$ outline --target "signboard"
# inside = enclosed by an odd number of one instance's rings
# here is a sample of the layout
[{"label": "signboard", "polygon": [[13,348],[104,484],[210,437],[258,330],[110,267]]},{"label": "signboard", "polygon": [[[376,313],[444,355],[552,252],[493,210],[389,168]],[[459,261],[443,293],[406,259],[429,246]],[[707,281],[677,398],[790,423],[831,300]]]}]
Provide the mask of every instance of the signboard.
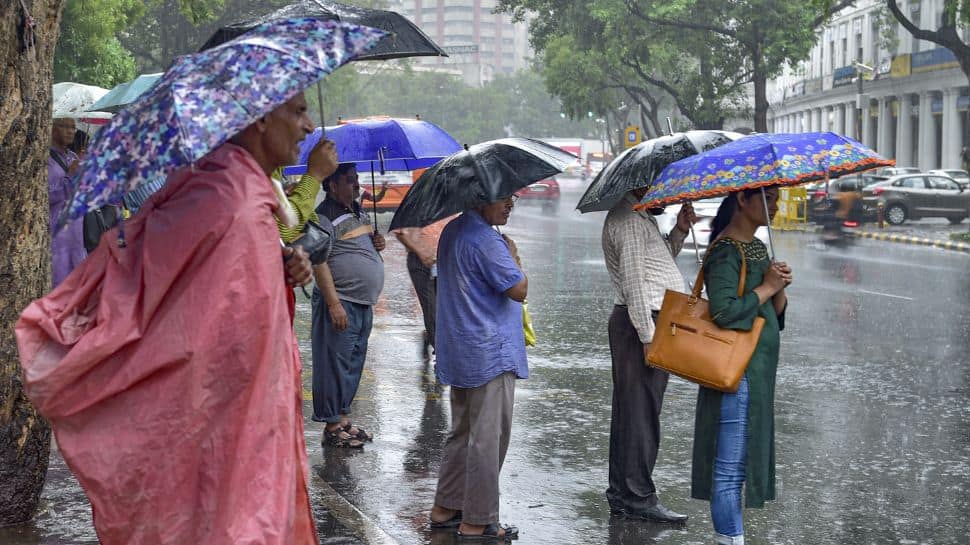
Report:
[{"label": "signboard", "polygon": [[890,70],[890,77],[893,78],[908,77],[911,73],[911,54],[902,54],[904,55],[899,55],[893,58]]},{"label": "signboard", "polygon": [[641,142],[641,138],[640,127],[636,126],[629,126],[624,129],[624,148],[630,148],[637,145]]},{"label": "signboard", "polygon": [[856,70],[854,66],[847,66],[838,68],[833,72],[832,85],[834,87],[840,87],[850,85],[853,83],[856,75]]},{"label": "signboard", "polygon": [[946,48],[941,47],[931,50],[912,54],[911,61],[911,71],[913,74],[945,69],[959,67],[959,63],[952,51]]},{"label": "signboard", "polygon": [[443,46],[442,48],[447,54],[451,55],[474,54],[479,52],[479,46],[476,44],[471,44],[467,45],[459,45]]}]

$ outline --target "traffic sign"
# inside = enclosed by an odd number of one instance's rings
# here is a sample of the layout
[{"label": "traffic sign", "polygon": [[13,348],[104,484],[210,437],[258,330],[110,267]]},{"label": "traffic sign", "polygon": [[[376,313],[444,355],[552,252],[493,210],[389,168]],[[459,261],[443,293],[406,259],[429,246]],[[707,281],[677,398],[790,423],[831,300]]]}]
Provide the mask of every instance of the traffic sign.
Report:
[{"label": "traffic sign", "polygon": [[630,148],[635,146],[641,142],[641,138],[640,129],[638,126],[629,126],[624,129],[624,148]]}]

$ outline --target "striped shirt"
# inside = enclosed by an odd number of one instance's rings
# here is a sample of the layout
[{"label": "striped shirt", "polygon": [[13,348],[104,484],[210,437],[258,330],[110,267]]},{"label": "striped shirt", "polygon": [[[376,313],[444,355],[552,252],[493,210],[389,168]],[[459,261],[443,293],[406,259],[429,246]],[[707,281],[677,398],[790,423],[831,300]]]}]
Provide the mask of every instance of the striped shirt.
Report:
[{"label": "striped shirt", "polygon": [[686,284],[674,260],[674,256],[680,252],[686,235],[675,227],[667,238],[662,234],[655,218],[649,212],[632,210],[638,199],[628,193],[608,214],[603,227],[602,244],[606,264],[616,296],[615,304],[627,307],[632,322],[642,343],[649,344],[652,340],[655,328],[651,315],[651,311],[660,309],[666,289],[685,292]]},{"label": "striped shirt", "polygon": [[298,219],[298,225],[292,228],[285,226],[277,217],[277,224],[283,242],[287,243],[291,242],[300,236],[303,227],[307,221],[319,221],[315,211],[316,199],[321,187],[321,182],[308,174],[304,174],[288,196],[288,200]]}]

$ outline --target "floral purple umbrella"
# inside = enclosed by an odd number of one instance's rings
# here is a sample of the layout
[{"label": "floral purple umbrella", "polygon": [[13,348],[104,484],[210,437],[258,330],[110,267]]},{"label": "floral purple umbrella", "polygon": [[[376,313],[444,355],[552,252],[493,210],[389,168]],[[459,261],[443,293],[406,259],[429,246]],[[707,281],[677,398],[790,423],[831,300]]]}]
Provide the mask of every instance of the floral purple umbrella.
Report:
[{"label": "floral purple umbrella", "polygon": [[375,46],[386,32],[368,27],[332,21],[305,18],[279,21],[263,25],[236,39],[204,52],[178,57],[153,87],[135,102],[121,110],[96,136],[81,167],[73,200],[59,221],[61,225],[105,204],[120,202],[124,193],[193,163],[258,119],[361,53]]}]

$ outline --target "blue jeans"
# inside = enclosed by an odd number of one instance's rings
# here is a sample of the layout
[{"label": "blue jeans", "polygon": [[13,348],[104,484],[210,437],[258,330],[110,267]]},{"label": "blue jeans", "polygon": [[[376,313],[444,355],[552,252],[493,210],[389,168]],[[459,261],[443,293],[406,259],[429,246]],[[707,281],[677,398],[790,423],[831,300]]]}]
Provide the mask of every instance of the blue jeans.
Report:
[{"label": "blue jeans", "polygon": [[716,454],[713,471],[713,491],[711,503],[711,514],[715,532],[724,536],[743,536],[742,499],[742,487],[745,477],[749,390],[747,378],[743,377],[736,393],[723,393],[717,440]]},{"label": "blue jeans", "polygon": [[350,407],[359,386],[366,356],[368,341],[372,326],[373,311],[371,306],[340,300],[347,315],[348,327],[342,331],[335,330],[325,301],[318,289],[314,289],[312,297],[312,328],[311,337],[313,368],[312,381],[313,403],[313,420],[332,424],[340,422],[342,415],[350,415]]}]

